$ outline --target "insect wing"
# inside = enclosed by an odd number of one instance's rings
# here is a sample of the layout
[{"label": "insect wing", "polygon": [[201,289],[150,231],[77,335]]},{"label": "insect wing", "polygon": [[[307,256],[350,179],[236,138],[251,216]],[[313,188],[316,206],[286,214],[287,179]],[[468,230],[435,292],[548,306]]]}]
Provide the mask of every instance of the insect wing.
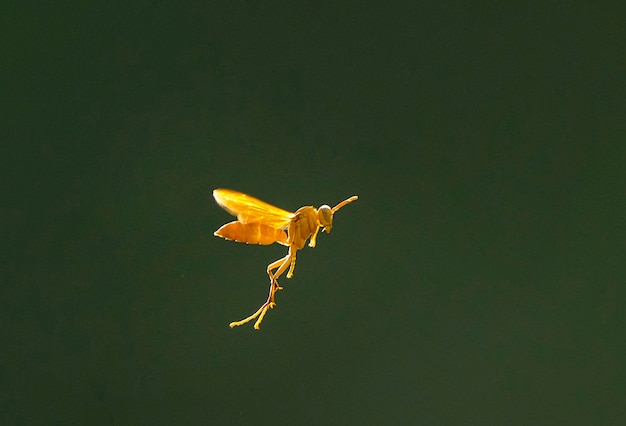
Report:
[{"label": "insect wing", "polygon": [[246,194],[231,190],[225,189],[217,189],[213,191],[213,195],[217,203],[228,212],[237,217],[242,224],[261,222],[274,228],[283,228],[287,226],[296,214],[281,209]]}]

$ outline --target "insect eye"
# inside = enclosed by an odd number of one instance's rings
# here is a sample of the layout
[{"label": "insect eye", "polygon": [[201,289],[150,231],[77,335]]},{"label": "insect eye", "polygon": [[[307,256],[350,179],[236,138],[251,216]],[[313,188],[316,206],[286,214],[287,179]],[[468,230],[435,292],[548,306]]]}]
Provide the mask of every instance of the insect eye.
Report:
[{"label": "insect eye", "polygon": [[332,209],[327,205],[322,205],[318,210],[318,214],[319,220],[322,226],[324,226],[326,232],[329,232],[331,227],[332,227]]}]

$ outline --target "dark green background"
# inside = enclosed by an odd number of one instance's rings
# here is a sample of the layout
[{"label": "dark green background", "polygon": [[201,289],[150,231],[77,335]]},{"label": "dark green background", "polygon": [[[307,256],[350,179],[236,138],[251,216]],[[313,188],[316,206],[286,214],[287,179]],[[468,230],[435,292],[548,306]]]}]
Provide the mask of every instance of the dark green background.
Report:
[{"label": "dark green background", "polygon": [[[328,8],[313,2],[268,6],[253,2],[173,2],[168,6],[147,2],[118,3],[0,6],[1,86],[1,283],[0,420],[1,424],[224,424],[621,424],[626,419],[624,353],[626,86],[624,11],[596,4],[557,6],[547,2],[503,6],[495,2],[421,2],[370,7],[355,1]],[[253,312],[267,296],[266,264],[284,255],[284,246],[247,246],[214,238],[213,231],[232,218],[215,204],[210,193],[217,186],[241,190],[285,209],[338,202],[356,193],[361,199],[338,212],[332,234],[320,234],[317,248],[300,251],[294,279],[288,280],[258,332],[251,325],[231,330],[227,324]]]}]

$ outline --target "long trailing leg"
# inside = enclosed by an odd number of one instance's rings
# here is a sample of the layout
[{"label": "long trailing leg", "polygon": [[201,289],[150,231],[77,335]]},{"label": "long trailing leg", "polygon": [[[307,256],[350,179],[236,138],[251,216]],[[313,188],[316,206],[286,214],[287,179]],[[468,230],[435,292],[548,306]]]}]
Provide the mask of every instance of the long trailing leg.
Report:
[{"label": "long trailing leg", "polygon": [[[268,265],[267,272],[270,278],[270,288],[268,297],[266,301],[255,313],[240,321],[231,322],[229,326],[233,329],[233,327],[242,325],[258,317],[257,321],[255,323],[254,328],[258,330],[263,319],[268,309],[272,309],[276,304],[274,298],[276,291],[282,289],[278,284],[278,278],[287,268],[291,261],[292,253],[291,246],[288,255]],[[275,273],[271,273],[273,269],[277,269]]]},{"label": "long trailing leg", "polygon": [[[278,260],[267,266],[267,271],[270,281],[277,283],[277,279],[283,274],[286,269],[288,264],[291,264],[295,262],[295,259],[297,250],[294,249],[292,245],[291,247],[290,245],[288,253],[285,257]],[[273,269],[277,269],[275,273],[271,273]],[[287,278],[291,278],[288,272]],[[277,288],[282,290],[282,287]]]},{"label": "long trailing leg", "polygon": [[230,328],[242,325],[258,317],[259,317],[257,321],[253,327],[258,330],[263,319],[268,309],[272,308],[276,305],[274,301],[274,296],[276,291],[281,288],[278,285],[277,281],[272,281],[270,284],[270,288],[268,298],[264,304],[253,314],[242,320],[229,323]]}]

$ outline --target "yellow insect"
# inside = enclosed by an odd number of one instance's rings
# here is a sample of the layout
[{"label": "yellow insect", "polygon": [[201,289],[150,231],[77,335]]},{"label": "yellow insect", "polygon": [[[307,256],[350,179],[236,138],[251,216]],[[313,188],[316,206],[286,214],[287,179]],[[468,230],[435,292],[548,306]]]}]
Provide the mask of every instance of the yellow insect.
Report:
[{"label": "yellow insect", "polygon": [[303,248],[306,241],[310,236],[309,247],[315,247],[317,235],[321,227],[327,234],[331,231],[334,213],[344,206],[358,199],[355,195],[343,201],[333,208],[323,204],[318,210],[311,206],[305,206],[292,213],[273,206],[246,194],[227,189],[214,189],[213,195],[217,203],[232,215],[236,216],[238,220],[226,224],[215,231],[214,235],[233,241],[255,244],[268,245],[276,242],[289,247],[288,255],[268,265],[267,270],[270,280],[269,295],[266,302],[253,314],[242,320],[229,323],[231,328],[242,325],[258,317],[254,327],[257,331],[267,311],[275,306],[274,297],[277,290],[281,290],[277,280],[285,271],[289,267],[287,278],[291,278],[295,267],[297,251]]}]

